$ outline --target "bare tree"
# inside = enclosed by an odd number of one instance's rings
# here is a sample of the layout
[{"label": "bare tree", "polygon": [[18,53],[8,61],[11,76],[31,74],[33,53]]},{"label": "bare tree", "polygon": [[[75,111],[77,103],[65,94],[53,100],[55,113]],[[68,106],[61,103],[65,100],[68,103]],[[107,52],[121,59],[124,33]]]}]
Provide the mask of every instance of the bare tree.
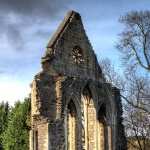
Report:
[{"label": "bare tree", "polygon": [[149,89],[150,87],[149,82],[150,82],[147,76],[142,77],[135,74],[135,72],[131,72],[131,70],[128,74],[125,75],[127,83],[126,87],[127,91],[122,96],[126,103],[124,103],[124,116],[126,133],[128,137],[132,137],[132,140],[129,140],[130,144],[131,146],[132,144],[132,148],[139,150],[148,150],[148,149],[150,146],[150,101],[150,93]]},{"label": "bare tree", "polygon": [[148,75],[138,75],[135,71],[131,69],[124,73],[125,77],[126,84],[125,87],[125,91],[122,95],[122,98],[135,108],[140,109],[150,114],[150,90],[149,92],[150,86],[150,80]]},{"label": "bare tree", "polygon": [[[133,11],[128,13],[120,18],[120,22],[124,24],[125,26],[124,30],[123,31],[120,35],[120,39],[117,46],[118,49],[121,53],[122,58],[124,66],[125,68],[126,66],[125,81],[126,81],[125,90],[123,94],[122,92],[122,97],[125,102],[124,105],[124,117],[126,126],[126,132],[128,136],[130,136],[134,137],[137,143],[131,142],[132,148],[139,150],[145,150],[149,149],[145,146],[149,146],[150,137],[150,90],[149,92],[150,87],[149,82],[150,84],[149,76],[142,76],[144,75],[144,69],[149,74],[150,70],[150,11]],[[142,73],[136,72],[136,68],[140,66],[143,70],[139,68],[139,71]]]},{"label": "bare tree", "polygon": [[[107,81],[111,82],[115,86],[121,89],[121,95],[124,108],[124,121],[126,132],[127,138],[132,137],[132,140],[129,140],[131,146],[132,144],[132,149],[143,150],[147,150],[150,146],[150,89],[150,81],[149,77],[150,69],[150,11],[144,11],[136,12],[138,11],[133,11],[128,13],[120,18],[120,22],[125,25],[124,31],[120,35],[120,39],[117,45],[118,50],[121,54],[121,57],[123,61],[124,68],[126,68],[123,74],[123,78],[116,70],[109,60],[105,59],[105,60],[100,61],[100,64],[104,73],[106,77]],[[140,68],[137,71],[137,67],[142,67]],[[146,77],[145,72],[148,72]]]},{"label": "bare tree", "polygon": [[121,53],[122,55],[123,62],[127,65],[129,65],[133,67],[140,66],[149,72],[150,72],[150,11],[133,11],[126,14],[126,15],[121,17],[119,21],[125,25],[124,31],[120,34],[120,39],[117,45],[117,47]]},{"label": "bare tree", "polygon": [[150,128],[149,123],[150,125],[150,120],[146,113],[143,111],[139,110],[134,107],[133,107],[130,105],[126,105],[125,110],[124,118],[125,122],[125,128],[128,139],[128,142],[130,149],[142,150],[149,150],[150,144],[150,134],[149,132]]},{"label": "bare tree", "polygon": [[123,79],[119,73],[117,72],[115,68],[112,64],[110,60],[111,59],[106,58],[105,59],[101,59],[99,62],[100,65],[102,69],[104,75],[108,83],[109,82],[113,84],[113,86],[114,86],[118,88],[122,91],[124,90],[124,86],[125,84]]},{"label": "bare tree", "polygon": [[137,71],[136,73],[133,69],[124,72],[124,78],[117,72],[109,59],[105,59],[100,61],[100,64],[107,81],[112,83],[115,87],[116,86],[121,89],[121,95],[123,104],[124,112],[124,121],[126,132],[127,138],[132,137],[132,140],[129,140],[130,144],[134,149],[141,150],[148,150],[147,148],[149,146],[150,139],[150,93],[149,88],[150,90],[150,84],[149,86],[150,81],[148,77],[147,76],[143,76],[137,75]]}]

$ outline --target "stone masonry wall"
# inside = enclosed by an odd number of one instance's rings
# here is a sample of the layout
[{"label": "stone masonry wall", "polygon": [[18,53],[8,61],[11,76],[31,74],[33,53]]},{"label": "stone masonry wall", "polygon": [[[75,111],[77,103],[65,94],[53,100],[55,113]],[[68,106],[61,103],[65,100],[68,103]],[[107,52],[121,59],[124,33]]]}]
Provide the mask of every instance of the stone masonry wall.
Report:
[{"label": "stone masonry wall", "polygon": [[[45,55],[42,59],[42,71],[36,75],[32,83],[31,102],[31,123],[30,146],[30,150],[67,150],[67,123],[68,105],[71,100],[73,102],[77,115],[76,122],[77,124],[76,143],[77,150],[83,150],[85,145],[83,138],[83,109],[82,105],[85,98],[82,97],[90,97],[92,101],[92,108],[88,110],[95,113],[89,113],[89,125],[90,130],[88,131],[92,136],[86,138],[89,138],[91,142],[91,149],[85,149],[88,150],[97,150],[95,142],[96,133],[94,129],[96,127],[94,122],[99,121],[102,114],[105,123],[105,127],[110,129],[106,131],[104,139],[105,143],[105,150],[126,150],[126,140],[124,134],[124,129],[122,123],[122,109],[120,95],[119,91],[110,84],[106,82],[101,69],[99,65],[95,54],[87,37],[79,14],[71,10],[67,15],[50,42],[48,44]],[[77,52],[77,56],[73,55],[73,48],[78,47],[81,52]],[[77,61],[73,60],[76,56]]]}]

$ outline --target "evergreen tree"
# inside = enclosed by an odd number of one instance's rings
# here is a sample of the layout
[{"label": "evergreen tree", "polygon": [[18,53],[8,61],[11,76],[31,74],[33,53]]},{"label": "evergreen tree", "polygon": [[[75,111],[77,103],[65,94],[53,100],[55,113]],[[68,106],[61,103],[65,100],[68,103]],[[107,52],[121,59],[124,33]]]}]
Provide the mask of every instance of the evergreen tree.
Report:
[{"label": "evergreen tree", "polygon": [[30,99],[25,99],[24,102],[16,102],[9,115],[8,126],[3,135],[3,139],[2,140],[3,146],[5,150],[28,150],[29,148],[29,125],[30,107]]},{"label": "evergreen tree", "polygon": [[2,143],[2,136],[7,127],[8,117],[9,111],[9,107],[8,102],[4,103],[5,102],[1,102],[0,105],[0,150],[4,149],[3,148]]}]

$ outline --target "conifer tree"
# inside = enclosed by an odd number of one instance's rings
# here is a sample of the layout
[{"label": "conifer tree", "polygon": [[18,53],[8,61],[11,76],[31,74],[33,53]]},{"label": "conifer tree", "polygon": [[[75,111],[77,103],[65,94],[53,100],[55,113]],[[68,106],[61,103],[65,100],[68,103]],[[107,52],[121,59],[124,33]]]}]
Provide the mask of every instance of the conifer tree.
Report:
[{"label": "conifer tree", "polygon": [[3,135],[3,141],[2,139],[3,146],[5,150],[28,150],[29,148],[29,126],[28,121],[29,123],[30,104],[30,99],[25,99],[24,102],[16,102],[9,115],[8,126]]}]

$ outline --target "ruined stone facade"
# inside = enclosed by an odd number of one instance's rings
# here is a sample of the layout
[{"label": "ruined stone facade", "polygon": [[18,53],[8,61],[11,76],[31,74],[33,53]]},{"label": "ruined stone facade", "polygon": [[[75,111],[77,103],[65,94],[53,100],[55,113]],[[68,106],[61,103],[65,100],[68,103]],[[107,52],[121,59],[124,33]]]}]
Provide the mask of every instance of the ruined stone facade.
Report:
[{"label": "ruined stone facade", "polygon": [[32,127],[30,133],[30,150],[126,150],[126,142],[122,122],[122,110],[119,90],[108,83],[107,84],[103,74],[91,45],[87,37],[79,14],[73,11],[69,12],[48,44],[46,52],[42,60],[42,71],[36,75],[32,83],[32,89],[31,96],[32,100],[31,109]]}]

